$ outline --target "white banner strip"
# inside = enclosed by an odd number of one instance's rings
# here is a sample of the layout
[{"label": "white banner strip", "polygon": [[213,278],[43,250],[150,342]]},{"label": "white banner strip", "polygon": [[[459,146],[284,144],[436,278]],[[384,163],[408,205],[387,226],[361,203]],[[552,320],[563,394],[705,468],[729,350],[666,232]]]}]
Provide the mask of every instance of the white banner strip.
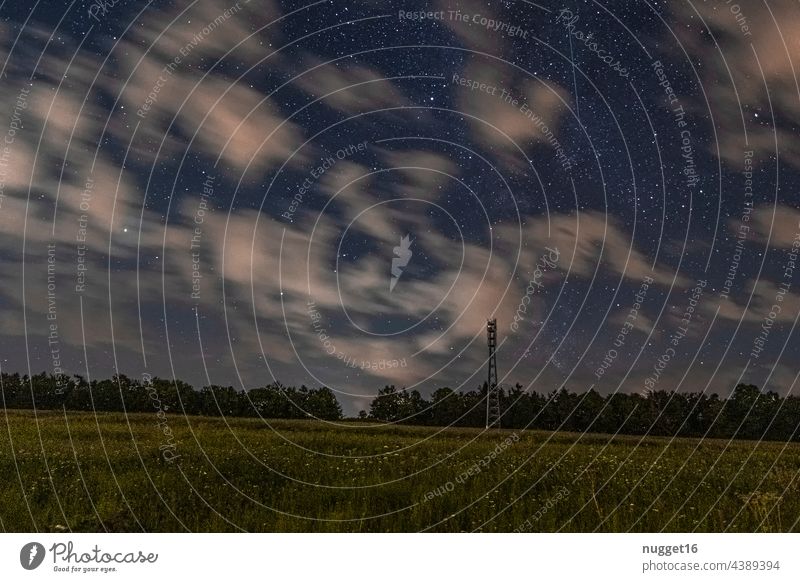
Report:
[{"label": "white banner strip", "polygon": [[326,582],[425,581],[429,580],[466,581],[509,580],[589,580],[593,581],[662,580],[800,580],[797,536],[780,534],[237,534],[3,534],[0,538],[0,580],[103,580],[126,581],[182,579],[197,580],[322,580]]}]

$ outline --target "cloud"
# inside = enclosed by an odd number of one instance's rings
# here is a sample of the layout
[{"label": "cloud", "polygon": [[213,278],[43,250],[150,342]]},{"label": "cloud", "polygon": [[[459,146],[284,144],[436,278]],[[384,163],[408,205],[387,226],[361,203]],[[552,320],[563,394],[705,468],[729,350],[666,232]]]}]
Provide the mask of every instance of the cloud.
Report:
[{"label": "cloud", "polygon": [[294,82],[297,86],[314,98],[326,96],[322,101],[324,105],[349,114],[364,113],[383,108],[398,107],[409,103],[400,91],[383,73],[368,67],[356,64],[349,60],[341,61],[334,64],[326,64],[317,57],[307,55],[299,61],[297,68],[305,72]]},{"label": "cloud", "polygon": [[[784,120],[797,118],[800,113],[800,97],[798,93],[796,60],[800,54],[800,13],[792,0],[777,0],[768,4],[750,4],[676,3],[671,5],[676,21],[673,30],[691,59],[702,62],[702,67],[697,67],[716,124],[721,157],[737,168],[742,166],[743,148],[756,151],[755,163],[767,163],[776,155],[796,167],[800,167],[800,145],[794,133],[785,128]],[[707,116],[707,106],[701,97],[686,98],[697,115]],[[697,23],[697,14],[711,31],[720,47],[715,46],[701,23]],[[675,47],[673,56],[683,61],[686,57]],[[684,25],[692,20],[697,24],[691,26]],[[709,149],[716,154],[716,148],[712,145]],[[670,46],[676,44],[670,35]],[[775,125],[770,114],[775,114]]]},{"label": "cloud", "polygon": [[[652,260],[637,248],[633,240],[623,229],[619,220],[612,216],[596,211],[586,211],[576,214],[555,214],[537,217],[529,221],[523,236],[528,248],[522,255],[522,265],[536,265],[536,253],[541,253],[546,246],[560,251],[559,269],[573,276],[592,278],[597,271],[601,277],[611,273],[617,273],[638,284],[645,277],[652,277],[657,285],[672,286],[685,287],[688,282],[685,276],[666,265],[653,265]],[[513,230],[509,230],[507,236],[508,240],[514,240]]]},{"label": "cloud", "polygon": [[[476,58],[467,67],[462,75],[458,75],[455,88],[458,110],[470,116],[465,121],[470,124],[478,142],[497,150],[496,156],[507,165],[524,166],[529,162],[520,155],[528,155],[532,146],[545,145],[556,155],[561,144],[558,140],[558,133],[570,101],[569,93],[555,83],[520,77],[518,72],[492,61],[480,60]],[[487,90],[473,89],[457,83],[464,83],[461,79],[487,85]],[[557,165],[561,162],[556,157],[552,162]],[[503,90],[511,100],[504,98]]]},{"label": "cloud", "polygon": [[[179,112],[179,124],[188,135],[196,132],[196,143],[203,152],[210,157],[221,155],[223,160],[241,172],[249,165],[248,171],[256,173],[259,180],[265,171],[279,165],[302,143],[302,130],[295,124],[288,122],[278,114],[273,104],[260,93],[241,84],[233,84],[219,77],[205,79],[195,85],[186,104]],[[300,156],[294,163],[298,163],[304,158]]]},{"label": "cloud", "polygon": [[763,244],[769,243],[772,247],[787,249],[796,244],[800,235],[800,209],[784,204],[779,204],[774,207],[766,206],[759,207],[752,213],[751,226],[751,238]]},{"label": "cloud", "polygon": [[[192,148],[214,160],[218,157],[241,173],[249,165],[253,183],[301,143],[303,132],[296,123],[287,122],[274,101],[248,83],[229,76],[223,71],[236,71],[240,73],[258,64],[278,70],[285,66],[282,54],[269,49],[280,36],[279,10],[274,2],[259,3],[258,7],[242,2],[228,4],[217,0],[159,12],[147,12],[140,26],[134,27],[131,37],[121,40],[117,49],[121,75],[104,74],[101,87],[118,96],[129,113],[127,117],[116,115],[110,123],[113,134],[124,144],[132,141],[132,150],[140,160],[152,162],[159,147],[161,159],[169,159],[184,152],[186,147],[184,136],[194,137]],[[126,79],[120,92],[120,75]],[[305,158],[298,156],[294,163],[300,163]],[[212,69],[220,58],[222,65]]]},{"label": "cloud", "polygon": [[[503,21],[491,7],[489,3],[478,0],[437,0],[435,11],[445,11],[445,18],[440,21],[454,33],[460,43],[472,50],[498,55],[502,54],[507,44],[504,35],[474,21],[471,17],[477,16],[496,21]],[[462,19],[449,17],[451,12],[459,11],[468,17],[466,23]]]},{"label": "cloud", "polygon": [[400,181],[393,183],[394,189],[397,195],[407,198],[417,198],[423,200],[436,201],[446,186],[458,188],[465,196],[469,195],[464,188],[455,182],[461,172],[459,167],[455,162],[440,154],[421,150],[385,150],[381,152],[387,168],[397,169],[392,175],[399,175]]},{"label": "cloud", "polygon": [[188,5],[167,6],[154,13],[145,13],[145,18],[132,31],[133,45],[150,47],[157,60],[168,62],[179,56],[189,66],[194,67],[225,57],[226,61],[252,65],[264,58],[271,52],[267,47],[276,47],[282,36],[278,19],[282,14],[278,5],[270,0],[251,4],[247,1],[228,2],[224,0],[205,0]]},{"label": "cloud", "polygon": [[[800,295],[780,288],[778,283],[763,278],[759,280],[750,279],[745,283],[740,301],[728,300],[720,303],[719,318],[735,321],[742,321],[747,324],[763,324],[767,318],[772,320],[765,325],[770,326],[774,323],[787,322],[793,322],[800,308]],[[708,313],[713,313],[712,307],[706,307]]]}]

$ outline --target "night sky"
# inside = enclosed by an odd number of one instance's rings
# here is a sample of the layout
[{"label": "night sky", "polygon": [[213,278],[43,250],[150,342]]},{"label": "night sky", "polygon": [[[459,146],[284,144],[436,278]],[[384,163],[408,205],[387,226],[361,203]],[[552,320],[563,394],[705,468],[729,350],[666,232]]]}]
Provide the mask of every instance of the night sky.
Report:
[{"label": "night sky", "polygon": [[742,380],[785,395],[797,391],[800,248],[800,85],[794,64],[800,50],[800,13],[795,2],[530,2],[526,0],[457,2],[324,1],[315,3],[209,0],[194,2],[0,1],[1,133],[0,156],[0,364],[4,372],[58,372],[104,379],[117,372],[247,388],[272,383],[332,387],[348,415],[364,409],[380,387],[389,384],[430,393],[439,387],[472,390],[486,379],[486,319],[498,318],[500,381],[545,393],[556,389],[640,392],[657,389],[727,394]]}]

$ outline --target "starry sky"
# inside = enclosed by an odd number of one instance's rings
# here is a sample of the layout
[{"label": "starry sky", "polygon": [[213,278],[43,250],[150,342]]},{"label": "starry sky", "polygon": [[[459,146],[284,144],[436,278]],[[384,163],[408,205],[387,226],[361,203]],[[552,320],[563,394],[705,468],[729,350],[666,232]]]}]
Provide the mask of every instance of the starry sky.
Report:
[{"label": "starry sky", "polygon": [[794,60],[800,55],[800,10],[789,0],[761,3],[694,2],[368,1],[287,2],[251,0],[44,2],[0,1],[0,89],[4,111],[0,119],[0,365],[5,372],[78,374],[92,378],[144,374],[246,388],[273,383],[331,387],[349,415],[366,408],[378,389],[389,383],[429,394],[440,386],[472,390],[486,379],[486,319],[498,319],[500,381],[545,393],[556,389],[640,392],[657,389],[728,394],[742,380],[782,394],[797,393],[800,203],[800,92]]}]

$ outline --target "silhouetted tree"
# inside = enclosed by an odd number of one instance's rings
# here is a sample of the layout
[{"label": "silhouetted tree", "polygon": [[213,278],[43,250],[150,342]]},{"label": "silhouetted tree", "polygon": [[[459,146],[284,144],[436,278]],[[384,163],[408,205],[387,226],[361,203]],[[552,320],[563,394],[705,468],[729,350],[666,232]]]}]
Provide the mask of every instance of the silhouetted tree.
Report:
[{"label": "silhouetted tree", "polygon": [[[506,428],[580,431],[645,435],[782,440],[800,441],[800,398],[762,391],[752,384],[738,384],[726,400],[714,394],[655,391],[647,395],[615,393],[604,397],[594,390],[578,395],[563,387],[546,395],[527,391],[520,385],[501,392],[502,426]],[[178,379],[153,378],[143,381],[118,374],[109,379],[88,381],[80,376],[54,376],[43,373],[32,376],[2,373],[0,377],[0,404],[8,409],[66,409],[83,411],[148,412],[237,417],[342,419],[342,409],[333,391],[328,388],[289,387],[276,383],[246,391],[227,386],[208,385],[198,390]],[[428,401],[416,390],[400,390],[393,386],[385,386],[371,402],[369,412],[359,413],[359,418],[410,424],[483,427],[485,422],[486,387],[484,383],[475,390],[463,392],[444,387],[435,389]]]}]

